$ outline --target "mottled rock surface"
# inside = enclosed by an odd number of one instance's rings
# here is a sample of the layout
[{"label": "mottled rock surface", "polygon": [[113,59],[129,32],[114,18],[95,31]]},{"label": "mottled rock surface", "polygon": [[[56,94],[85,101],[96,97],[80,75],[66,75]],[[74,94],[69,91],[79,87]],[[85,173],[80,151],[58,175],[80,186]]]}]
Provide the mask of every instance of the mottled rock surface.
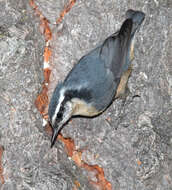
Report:
[{"label": "mottled rock surface", "polygon": [[[67,1],[59,1],[53,0],[49,1],[37,0],[36,4],[49,21],[53,34],[53,41],[51,45],[53,52],[51,63],[53,70],[49,94],[50,97],[54,85],[65,77],[67,73],[80,58],[109,35],[118,30],[125,17],[125,11],[130,8],[144,11],[146,15],[145,21],[136,36],[135,47],[135,57],[132,75],[129,80],[130,93],[124,106],[121,100],[116,101],[100,116],[93,119],[75,118],[62,131],[62,135],[73,138],[78,149],[83,149],[82,160],[91,165],[97,164],[104,169],[106,179],[111,183],[113,190],[172,190],[172,61],[172,32],[172,2],[167,0],[124,1],[106,0],[78,0],[72,9],[65,17],[60,27],[53,25]],[[81,185],[80,189],[91,189],[86,171],[77,167],[67,156],[62,143],[58,141],[54,148],[50,149],[49,139],[42,126],[42,120],[34,105],[34,101],[41,88],[41,84],[43,80],[42,69],[44,40],[39,32],[39,19],[33,14],[33,10],[30,8],[27,0],[0,0],[0,109],[0,143],[4,148],[2,164],[3,163],[5,183],[0,185],[2,190],[15,189],[71,190],[77,180]],[[135,94],[141,96],[132,99]]]}]

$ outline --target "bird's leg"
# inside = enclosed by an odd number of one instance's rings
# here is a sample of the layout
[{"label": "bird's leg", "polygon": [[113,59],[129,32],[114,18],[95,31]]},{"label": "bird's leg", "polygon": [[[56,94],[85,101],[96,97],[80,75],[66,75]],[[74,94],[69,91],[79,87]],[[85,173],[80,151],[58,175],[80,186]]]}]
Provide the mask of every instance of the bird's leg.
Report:
[{"label": "bird's leg", "polygon": [[129,89],[127,85],[128,81],[129,76],[130,77],[132,70],[132,65],[130,65],[127,71],[125,71],[121,77],[120,82],[118,86],[117,91],[115,97],[115,99],[118,98],[126,99],[127,95],[130,93]]},{"label": "bird's leg", "polygon": [[123,94],[118,98],[122,99],[122,104],[123,108],[126,102],[127,97],[132,93],[130,91],[128,85],[126,85],[124,94]]},{"label": "bird's leg", "polygon": [[117,125],[116,130],[118,126],[121,121],[125,116],[125,114],[120,114],[124,112],[124,108],[126,101],[127,97],[130,93],[130,91],[128,87],[128,80],[131,74],[132,70],[132,65],[130,65],[127,71],[125,71],[121,78],[120,83],[117,89],[117,93],[116,94],[115,99],[118,98],[122,99],[122,103],[120,108],[119,111],[119,117],[117,123]]}]

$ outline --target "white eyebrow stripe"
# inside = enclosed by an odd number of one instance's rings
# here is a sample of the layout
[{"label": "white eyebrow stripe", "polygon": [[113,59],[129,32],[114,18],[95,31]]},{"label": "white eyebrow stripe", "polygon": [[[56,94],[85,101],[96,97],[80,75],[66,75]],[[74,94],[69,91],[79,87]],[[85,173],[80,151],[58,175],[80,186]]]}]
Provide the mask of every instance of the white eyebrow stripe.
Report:
[{"label": "white eyebrow stripe", "polygon": [[59,111],[61,104],[63,101],[65,97],[64,95],[65,89],[61,89],[60,91],[60,95],[59,102],[57,106],[54,114],[52,118],[52,124],[54,125],[56,118],[57,114]]}]

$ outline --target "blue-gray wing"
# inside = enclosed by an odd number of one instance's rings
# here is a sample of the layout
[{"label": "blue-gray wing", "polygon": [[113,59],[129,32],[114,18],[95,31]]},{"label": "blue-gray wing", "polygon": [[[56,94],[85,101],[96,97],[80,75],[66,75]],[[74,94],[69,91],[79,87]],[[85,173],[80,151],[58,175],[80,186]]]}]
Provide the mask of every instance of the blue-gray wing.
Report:
[{"label": "blue-gray wing", "polygon": [[[93,50],[88,54],[81,58],[79,62],[74,67],[65,79],[64,84],[68,89],[75,89],[79,91],[83,89],[91,94],[90,103],[93,103],[96,109],[100,111],[105,109],[111,102],[116,92],[124,66],[126,61],[127,51],[127,46],[129,42],[130,34],[131,33],[132,21],[129,19],[125,21],[117,35],[111,36],[105,40],[103,44]],[[85,98],[83,95],[83,99]]]},{"label": "blue-gray wing", "polygon": [[[97,53],[95,50],[95,52],[85,56],[80,60],[78,64],[76,64],[67,77],[64,82],[64,84],[67,89],[76,90],[77,90],[79,94],[82,90],[85,94],[83,92],[83,97],[79,97],[81,98],[92,104],[99,112],[109,105],[109,100],[111,100],[114,94],[115,89],[116,89],[112,72],[108,72],[108,70],[105,66],[104,62],[99,58]],[[90,99],[84,96],[88,94],[90,94]]]},{"label": "blue-gray wing", "polygon": [[103,44],[102,45],[100,52],[100,57],[105,63],[106,67],[110,69],[111,70],[113,74],[115,79],[120,78],[123,72],[128,69],[129,64],[129,57],[128,59],[130,48],[131,35],[132,27],[132,20],[130,19],[126,19],[122,25],[117,35],[111,36],[105,40]]}]

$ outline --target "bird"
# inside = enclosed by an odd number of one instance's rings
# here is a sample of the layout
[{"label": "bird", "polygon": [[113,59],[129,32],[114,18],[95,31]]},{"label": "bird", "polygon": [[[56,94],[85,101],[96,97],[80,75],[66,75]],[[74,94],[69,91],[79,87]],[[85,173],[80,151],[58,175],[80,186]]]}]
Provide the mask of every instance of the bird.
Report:
[{"label": "bird", "polygon": [[51,144],[51,148],[54,146],[56,139],[59,133],[63,127],[73,116],[77,116],[94,117],[99,115],[107,109],[115,99],[120,97],[125,93],[127,86],[128,79],[132,71],[132,65],[131,63],[134,58],[134,37],[136,32],[140,27],[145,17],[145,13],[141,11],[137,11],[130,9],[125,12],[126,19],[122,24],[119,30],[108,37],[99,45],[84,56],[78,61],[67,75],[63,82],[59,82],[56,87],[53,93],[50,101],[48,110],[49,120],[52,130]]}]

